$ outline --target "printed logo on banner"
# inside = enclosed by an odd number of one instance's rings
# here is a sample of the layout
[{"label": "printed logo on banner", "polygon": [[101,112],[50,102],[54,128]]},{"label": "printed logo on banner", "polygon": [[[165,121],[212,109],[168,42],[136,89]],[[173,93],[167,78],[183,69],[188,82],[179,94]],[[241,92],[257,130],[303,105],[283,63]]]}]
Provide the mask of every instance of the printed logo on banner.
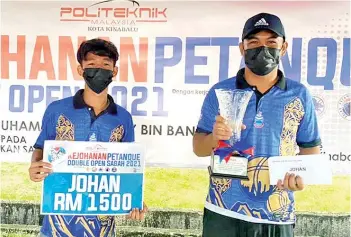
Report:
[{"label": "printed logo on banner", "polygon": [[[114,0],[98,1],[90,6],[62,6],[60,9],[60,21],[70,23],[75,22],[75,23],[79,22],[91,25],[87,29],[88,31],[107,32],[125,32],[132,33],[138,32],[140,24],[160,23],[164,23],[168,21],[167,13],[167,8],[150,7],[144,6],[140,7],[140,3],[134,0],[126,0],[132,4],[132,7],[123,7],[125,2],[119,1],[118,6],[115,4],[111,5]],[[109,3],[111,7],[100,7],[101,3],[105,5]]]},{"label": "printed logo on banner", "polygon": [[349,121],[351,121],[351,94],[346,94],[339,100],[338,105],[338,110],[341,116],[345,119]]},{"label": "printed logo on banner", "polygon": [[50,163],[60,160],[66,153],[65,149],[62,147],[52,147],[50,150],[50,152],[48,156],[48,160]]},{"label": "printed logo on banner", "polygon": [[108,149],[99,144],[98,144],[94,146],[90,146],[85,149],[88,151],[93,151],[98,152],[105,151]]},{"label": "printed logo on banner", "polygon": [[325,111],[325,104],[323,99],[321,98],[323,97],[317,96],[313,96],[312,98],[315,109],[317,116],[322,117],[324,115]]},{"label": "printed logo on banner", "polygon": [[[103,0],[105,1],[101,1],[93,4],[90,6],[93,6],[107,2],[111,2],[116,0]],[[137,1],[133,0],[125,0],[132,3],[134,7],[135,3],[137,6],[141,6],[140,5]]]}]

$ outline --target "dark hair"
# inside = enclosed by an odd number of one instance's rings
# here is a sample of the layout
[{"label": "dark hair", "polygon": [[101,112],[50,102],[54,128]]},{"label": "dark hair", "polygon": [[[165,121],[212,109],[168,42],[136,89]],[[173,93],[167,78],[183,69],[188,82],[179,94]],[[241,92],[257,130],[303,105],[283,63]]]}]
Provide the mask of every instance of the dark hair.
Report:
[{"label": "dark hair", "polygon": [[77,59],[80,64],[82,64],[82,61],[85,60],[87,53],[91,53],[98,56],[105,56],[113,60],[114,64],[115,65],[119,58],[119,54],[117,49],[115,45],[112,42],[97,38],[93,39],[82,42],[77,52]]}]

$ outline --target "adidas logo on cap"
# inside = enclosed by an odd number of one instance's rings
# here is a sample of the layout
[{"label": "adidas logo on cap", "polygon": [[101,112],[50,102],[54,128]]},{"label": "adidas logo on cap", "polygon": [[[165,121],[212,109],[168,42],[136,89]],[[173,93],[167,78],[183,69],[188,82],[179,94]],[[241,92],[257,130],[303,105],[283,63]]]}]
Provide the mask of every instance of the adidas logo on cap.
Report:
[{"label": "adidas logo on cap", "polygon": [[264,18],[261,18],[260,20],[256,22],[254,26],[256,27],[257,26],[262,26],[263,25],[268,26],[269,25]]}]

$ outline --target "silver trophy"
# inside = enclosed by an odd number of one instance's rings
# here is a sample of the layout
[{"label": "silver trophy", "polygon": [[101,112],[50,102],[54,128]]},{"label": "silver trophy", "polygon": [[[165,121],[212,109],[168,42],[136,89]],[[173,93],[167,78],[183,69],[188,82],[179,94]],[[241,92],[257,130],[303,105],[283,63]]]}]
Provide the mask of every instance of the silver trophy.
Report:
[{"label": "silver trophy", "polygon": [[[235,90],[225,89],[215,89],[216,96],[218,100],[219,106],[219,112],[222,117],[226,120],[227,124],[232,128],[233,134],[229,140],[229,144],[232,146],[241,139],[241,132],[242,128],[243,120],[249,101],[253,94],[253,91],[248,91],[236,89]],[[236,152],[234,152],[229,159],[221,160],[219,156],[212,153],[211,160],[211,165],[209,169],[211,175],[214,176],[226,177],[244,179],[248,179],[247,175],[247,171],[248,159],[245,157],[243,157]]]}]

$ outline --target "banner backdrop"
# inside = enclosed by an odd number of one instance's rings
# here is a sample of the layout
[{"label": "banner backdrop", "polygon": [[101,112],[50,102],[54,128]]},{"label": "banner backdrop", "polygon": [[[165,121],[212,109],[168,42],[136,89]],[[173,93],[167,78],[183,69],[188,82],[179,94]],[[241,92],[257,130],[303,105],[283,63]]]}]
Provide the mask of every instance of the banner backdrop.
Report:
[{"label": "banner backdrop", "polygon": [[351,147],[350,133],[351,129],[350,54],[350,1],[295,2],[279,1],[270,2],[206,1],[136,1],[120,0],[103,2],[93,1],[2,1],[1,36],[1,100],[0,155],[2,161],[18,161],[29,162],[33,145],[40,130],[42,116],[47,105],[55,100],[72,95],[85,84],[76,71],[77,64],[75,55],[79,45],[84,39],[102,37],[113,41],[119,49],[120,54],[118,75],[108,90],[117,103],[127,108],[134,118],[137,141],[145,144],[147,148],[146,161],[148,165],[175,167],[203,167],[209,164],[208,158],[197,158],[192,151],[192,136],[199,118],[201,105],[209,88],[219,81],[234,76],[243,63],[238,47],[244,23],[249,17],[260,12],[268,12],[279,15],[285,25],[289,49],[280,66],[287,77],[305,84],[313,94],[323,141],[323,151],[330,155],[335,175],[350,173]]}]

